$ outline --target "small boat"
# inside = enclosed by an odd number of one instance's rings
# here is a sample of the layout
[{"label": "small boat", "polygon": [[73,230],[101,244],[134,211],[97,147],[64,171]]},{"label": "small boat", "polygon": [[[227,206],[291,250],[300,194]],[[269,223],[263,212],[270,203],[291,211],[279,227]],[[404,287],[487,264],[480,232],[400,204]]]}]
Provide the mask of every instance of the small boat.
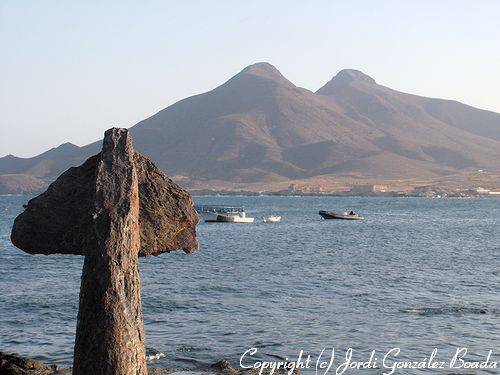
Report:
[{"label": "small boat", "polygon": [[351,220],[363,220],[364,218],[358,214],[352,211],[348,212],[344,212],[330,211],[320,210],[319,213],[324,219],[330,219]]},{"label": "small boat", "polygon": [[[222,214],[218,214],[217,217],[216,222],[238,223],[253,223],[255,218],[251,217],[246,217],[245,213],[241,214],[236,214],[232,215]],[[206,220],[206,222],[210,222],[208,221]]]},{"label": "small boat", "polygon": [[264,216],[263,219],[264,222],[280,222],[281,220],[281,216],[273,215],[267,215],[269,216]]},{"label": "small boat", "polygon": [[215,206],[203,205],[201,206],[195,206],[197,213],[207,222],[216,222],[239,223],[250,223],[254,222],[254,218],[250,217],[246,217],[246,213],[242,207],[224,206]]}]

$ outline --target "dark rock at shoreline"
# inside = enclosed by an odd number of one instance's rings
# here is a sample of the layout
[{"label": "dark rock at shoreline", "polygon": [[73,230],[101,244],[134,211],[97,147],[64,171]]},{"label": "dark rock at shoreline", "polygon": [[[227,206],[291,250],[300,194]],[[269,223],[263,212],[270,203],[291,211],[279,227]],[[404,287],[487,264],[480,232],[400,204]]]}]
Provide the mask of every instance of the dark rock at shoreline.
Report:
[{"label": "dark rock at shoreline", "polygon": [[55,365],[47,365],[35,360],[23,357],[15,353],[9,354],[0,352],[0,374],[5,375],[44,375],[61,374],[61,369]]},{"label": "dark rock at shoreline", "polygon": [[[0,375],[72,375],[72,368],[61,368],[56,365],[46,365],[39,361],[23,357],[15,353],[11,354],[0,352]],[[179,372],[196,374],[200,373],[207,374],[213,373],[227,375],[252,375],[260,373],[258,369],[239,369],[232,367],[230,363],[226,360],[220,360],[220,361],[203,369],[191,369],[187,368],[183,369],[161,368],[148,368],[148,375],[169,375]],[[282,369],[277,369],[274,374],[281,375],[288,374],[288,370]],[[271,370],[265,370],[262,374],[269,374]],[[293,374],[297,375],[301,372],[296,369]]]}]

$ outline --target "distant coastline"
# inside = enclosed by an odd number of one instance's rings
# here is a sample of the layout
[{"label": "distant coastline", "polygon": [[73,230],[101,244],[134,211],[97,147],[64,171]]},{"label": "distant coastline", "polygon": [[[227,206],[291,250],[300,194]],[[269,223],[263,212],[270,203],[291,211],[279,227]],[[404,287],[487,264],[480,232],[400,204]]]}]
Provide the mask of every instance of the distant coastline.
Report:
[{"label": "distant coastline", "polygon": [[[427,191],[419,193],[411,192],[362,193],[342,192],[327,192],[323,193],[317,192],[298,192],[276,191],[269,191],[259,192],[240,190],[220,190],[202,189],[200,190],[191,190],[189,191],[192,196],[241,196],[252,197],[256,196],[301,197],[372,197],[407,198],[413,197],[428,198],[477,198],[496,199],[500,198],[500,194],[480,194],[474,191],[470,191],[466,190],[462,191],[445,193],[434,190]],[[35,196],[42,192],[6,193],[0,193],[0,197],[8,197]]]},{"label": "distant coastline", "polygon": [[[351,196],[420,197],[500,197],[500,173],[492,171],[475,170],[457,174],[431,179],[420,178],[408,179],[403,178],[397,179],[371,178],[364,176],[326,176],[319,178],[257,182],[244,182],[197,179],[193,177],[189,178],[183,176],[169,175],[171,179],[194,195],[234,195],[257,196],[261,195],[280,196]],[[0,195],[38,195],[47,189],[52,179],[35,179],[31,176],[23,175],[0,175]]]},{"label": "distant coastline", "polygon": [[433,190],[427,191],[421,193],[409,192],[408,193],[404,192],[366,193],[338,192],[327,193],[311,192],[296,192],[276,191],[256,192],[250,191],[216,190],[204,189],[202,190],[193,190],[189,192],[194,196],[269,196],[292,197],[376,197],[390,197],[399,198],[412,197],[435,198],[500,198],[500,194],[480,194],[473,191],[466,191],[450,192],[446,193]]}]

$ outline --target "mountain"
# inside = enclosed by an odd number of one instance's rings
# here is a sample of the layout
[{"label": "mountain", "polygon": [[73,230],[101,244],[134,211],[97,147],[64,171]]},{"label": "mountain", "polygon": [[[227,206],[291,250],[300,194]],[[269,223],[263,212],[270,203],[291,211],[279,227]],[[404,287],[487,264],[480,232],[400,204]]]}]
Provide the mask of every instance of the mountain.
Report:
[{"label": "mountain", "polygon": [[[296,151],[304,152],[303,146],[317,144],[320,148],[325,141],[339,143],[355,137],[370,129],[362,124],[358,125],[341,113],[329,99],[295,86],[270,64],[261,63],[248,67],[225,83],[210,92],[185,99],[163,110],[133,127],[132,132],[137,149],[144,151],[163,168],[173,174],[184,174],[200,178],[242,181],[283,178],[298,178],[310,175],[308,162],[295,160]],[[341,149],[347,149],[348,145],[343,145],[331,155],[341,157]],[[360,142],[356,149],[364,145]],[[366,149],[371,146],[366,142]]]},{"label": "mountain", "polygon": [[21,174],[33,176],[39,178],[54,179],[63,171],[72,166],[81,164],[92,152],[96,153],[99,148],[87,147],[83,148],[70,143],[66,143],[54,148],[53,148],[37,156],[30,158],[21,158],[10,155],[0,158],[0,174],[10,173],[11,174]]},{"label": "mountain", "polygon": [[24,174],[4,174],[0,176],[0,195],[9,194],[32,194],[39,193],[46,189],[48,184],[44,181],[33,176]]},{"label": "mountain", "polygon": [[[220,86],[208,92],[181,100],[133,126],[131,131],[136,149],[150,158],[170,175],[208,185],[215,181],[271,184],[277,182],[328,176],[334,179],[340,176],[385,179],[431,178],[480,169],[500,171],[500,114],[478,109],[453,101],[427,98],[399,92],[378,84],[374,79],[357,70],[343,70],[315,93],[296,86],[288,80],[270,63],[258,63],[249,66]],[[0,174],[24,174],[51,181],[68,167],[79,164],[99,149],[99,142],[82,147],[66,144],[32,158],[24,159],[8,156],[0,159]]]},{"label": "mountain", "polygon": [[334,103],[342,107],[345,115],[355,120],[369,125],[383,134],[372,141],[384,152],[397,155],[413,161],[429,162],[438,167],[448,167],[459,170],[469,167],[482,167],[496,170],[500,168],[499,156],[500,126],[500,114],[471,107],[455,101],[429,98],[399,92],[377,84],[372,78],[357,70],[343,70],[315,93],[331,98]]}]

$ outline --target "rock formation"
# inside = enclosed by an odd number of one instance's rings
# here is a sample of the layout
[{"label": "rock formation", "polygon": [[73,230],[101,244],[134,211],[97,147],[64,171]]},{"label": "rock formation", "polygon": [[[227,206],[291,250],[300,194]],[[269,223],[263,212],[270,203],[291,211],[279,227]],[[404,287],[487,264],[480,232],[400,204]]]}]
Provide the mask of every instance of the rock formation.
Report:
[{"label": "rock formation", "polygon": [[138,256],[157,255],[177,249],[192,253],[197,247],[195,227],[198,221],[192,200],[188,193],[171,181],[148,159],[134,151],[127,129],[112,128],[105,133],[102,150],[99,154],[88,159],[83,165],[68,169],[41,195],[29,201],[25,211],[16,218],[12,231],[11,238],[14,245],[29,253],[53,254],[58,253],[85,255],[84,260],[75,346],[73,371],[74,375],[87,374],[104,375],[147,374],[138,264]]},{"label": "rock formation", "polygon": [[0,352],[0,374],[5,375],[46,375],[59,374],[61,369],[55,365],[46,365],[38,361],[31,359],[23,357],[17,354],[12,354]]}]

